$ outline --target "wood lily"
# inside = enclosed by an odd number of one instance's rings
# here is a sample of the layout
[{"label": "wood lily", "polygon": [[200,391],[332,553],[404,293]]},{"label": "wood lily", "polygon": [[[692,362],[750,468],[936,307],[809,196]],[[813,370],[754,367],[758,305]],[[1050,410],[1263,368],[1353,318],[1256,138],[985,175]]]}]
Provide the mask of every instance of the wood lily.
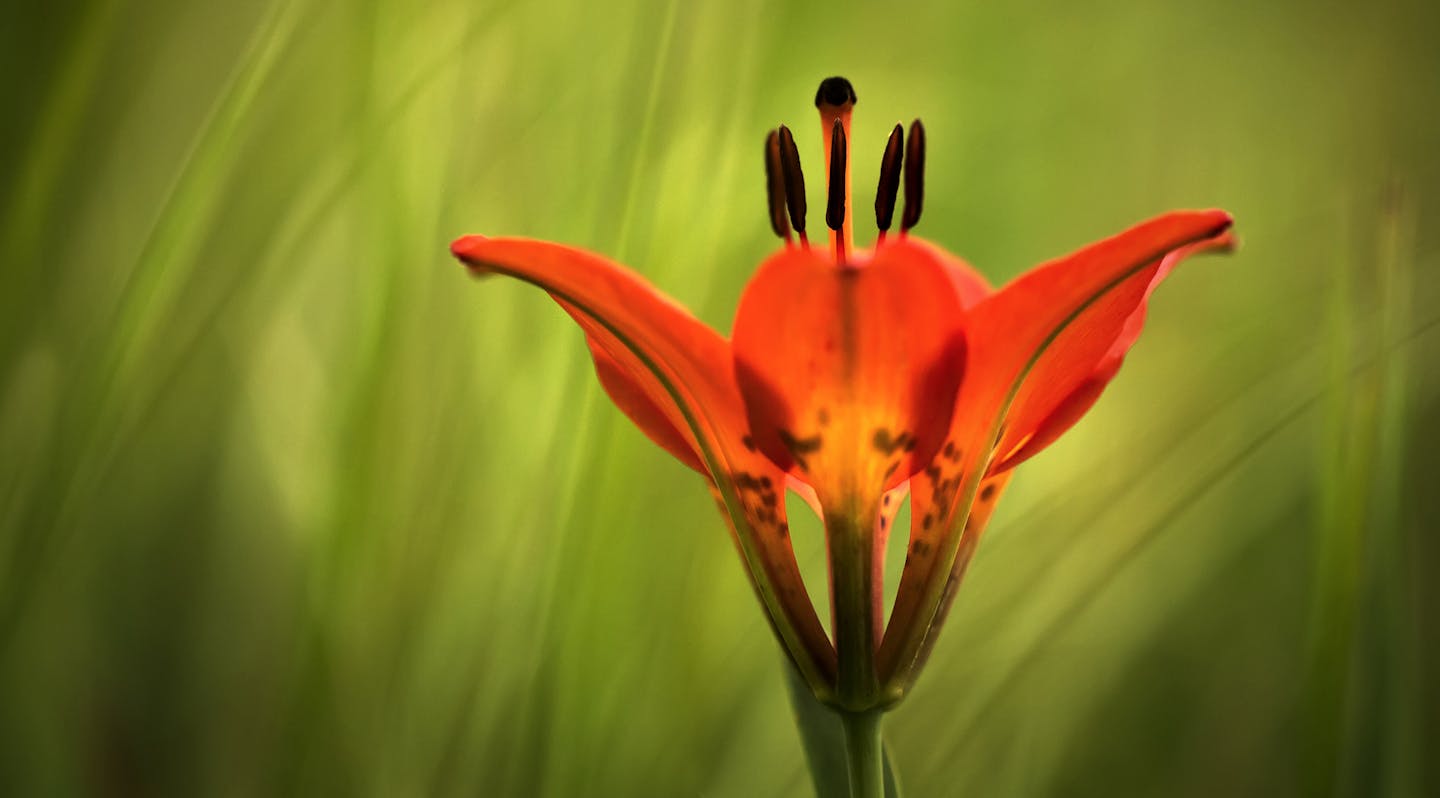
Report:
[{"label": "wood lily", "polygon": [[[743,293],[730,339],[699,321],[632,271],[587,251],[542,241],[465,235],[451,250],[475,275],[501,274],[529,282],[549,293],[583,330],[600,380],[616,405],[658,445],[706,478],[729,523],[744,565],[784,651],[817,699],[846,713],[874,712],[900,701],[916,677],[960,579],[1013,469],[1067,431],[1095,402],[1139,336],[1150,291],[1189,254],[1231,245],[1231,217],[1220,210],[1170,212],[1029,271],[998,290],[960,259],[908,233],[922,215],[925,138],[918,119],[906,134],[896,124],[884,153],[875,206],[879,235],[872,249],[854,248],[848,146],[855,95],[848,81],[834,77],[822,83],[816,98],[824,130],[827,242],[813,245],[807,237],[804,181],[793,136],[784,126],[769,134],[765,149],[772,227],[785,246],[762,263]],[[834,620],[832,637],[822,626],[806,591],[789,541],[785,490],[796,490],[820,513],[826,529]],[[908,491],[913,512],[905,565],[888,623],[882,616],[882,559],[891,521]],[[903,177],[905,203],[898,235],[889,235]]]}]

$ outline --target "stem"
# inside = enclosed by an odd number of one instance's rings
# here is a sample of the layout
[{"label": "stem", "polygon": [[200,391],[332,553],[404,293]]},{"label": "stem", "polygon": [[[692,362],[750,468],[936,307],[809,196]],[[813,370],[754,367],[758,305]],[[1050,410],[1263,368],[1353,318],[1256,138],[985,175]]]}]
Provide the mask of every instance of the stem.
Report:
[{"label": "stem", "polygon": [[841,712],[840,716],[844,730],[850,791],[850,798],[884,798],[885,792],[881,732],[882,710],[870,710],[859,713]]},{"label": "stem", "polygon": [[875,513],[846,512],[842,511],[826,519],[833,596],[835,643],[838,660],[838,699],[846,709],[862,710],[873,706],[878,684],[875,668],[875,650],[878,633],[878,612],[873,529],[860,518],[873,518]]}]

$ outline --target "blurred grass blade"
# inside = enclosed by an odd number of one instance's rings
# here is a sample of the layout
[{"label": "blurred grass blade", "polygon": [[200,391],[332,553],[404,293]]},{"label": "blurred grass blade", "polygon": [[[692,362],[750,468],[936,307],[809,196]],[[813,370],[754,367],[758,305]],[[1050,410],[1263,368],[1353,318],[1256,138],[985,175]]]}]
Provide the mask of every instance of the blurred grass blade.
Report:
[{"label": "blurred grass blade", "polygon": [[1413,221],[1403,192],[1397,184],[1382,198],[1378,225],[1363,224],[1361,230],[1375,232],[1375,243],[1350,248],[1374,255],[1337,254],[1329,321],[1333,376],[1326,397],[1323,488],[1319,495],[1317,542],[1305,693],[1305,733],[1301,764],[1302,782],[1311,794],[1363,793],[1365,786],[1383,784],[1395,795],[1413,794],[1417,753],[1413,704],[1405,698],[1419,689],[1404,597],[1411,590],[1406,539],[1400,517],[1398,486],[1404,471],[1407,380],[1406,353],[1385,345],[1408,327],[1410,232]]}]

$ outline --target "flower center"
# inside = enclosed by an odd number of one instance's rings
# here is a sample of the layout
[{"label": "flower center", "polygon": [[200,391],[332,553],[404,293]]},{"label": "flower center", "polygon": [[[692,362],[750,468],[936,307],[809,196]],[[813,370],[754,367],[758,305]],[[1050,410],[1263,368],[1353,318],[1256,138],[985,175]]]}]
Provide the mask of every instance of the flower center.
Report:
[{"label": "flower center", "polygon": [[[853,87],[844,77],[830,77],[821,82],[814,100],[820,115],[826,164],[827,192],[825,221],[831,233],[831,248],[838,266],[846,263],[853,248],[853,234],[850,163],[848,154],[852,112],[857,100]],[[905,205],[901,221],[902,237],[919,221],[923,204],[924,130],[918,118],[912,122],[907,143],[901,124],[893,127],[882,158],[875,203],[877,246],[883,243],[892,224],[903,174]],[[767,134],[765,151],[768,203],[772,231],[793,247],[792,229],[804,249],[810,247],[805,228],[806,206],[804,177],[792,132],[783,124]]]}]

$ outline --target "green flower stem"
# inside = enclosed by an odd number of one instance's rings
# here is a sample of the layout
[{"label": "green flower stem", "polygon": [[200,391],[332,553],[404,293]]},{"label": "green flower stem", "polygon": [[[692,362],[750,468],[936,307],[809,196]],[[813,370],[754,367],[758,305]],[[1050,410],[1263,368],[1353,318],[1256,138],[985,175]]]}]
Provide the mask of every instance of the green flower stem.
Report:
[{"label": "green flower stem", "polygon": [[875,652],[879,629],[873,521],[879,511],[861,512],[840,511],[826,518],[826,523],[833,594],[835,643],[838,660],[838,700],[845,709],[855,711],[867,710],[873,707],[878,688],[875,664]]},{"label": "green flower stem", "polygon": [[[816,798],[848,798],[852,793],[844,717],[842,713],[816,699],[801,675],[790,664],[785,663],[786,681]],[[880,742],[884,780],[884,798],[902,798],[889,750],[884,746],[883,737]]]},{"label": "green flower stem", "polygon": [[857,713],[845,712],[840,714],[844,729],[850,798],[884,798],[885,786],[881,731],[882,710],[873,709]]}]

